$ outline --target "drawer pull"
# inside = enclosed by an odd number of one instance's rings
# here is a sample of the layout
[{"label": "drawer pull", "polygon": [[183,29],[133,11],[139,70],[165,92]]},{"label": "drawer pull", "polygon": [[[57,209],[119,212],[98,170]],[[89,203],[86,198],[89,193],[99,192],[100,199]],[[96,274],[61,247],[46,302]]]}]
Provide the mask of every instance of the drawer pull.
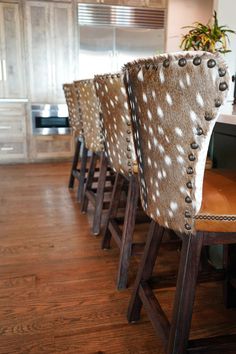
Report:
[{"label": "drawer pull", "polygon": [[14,147],[3,147],[2,146],[1,151],[10,151],[14,150]]},{"label": "drawer pull", "polygon": [[0,129],[5,130],[9,130],[13,127],[11,126],[0,126]]}]

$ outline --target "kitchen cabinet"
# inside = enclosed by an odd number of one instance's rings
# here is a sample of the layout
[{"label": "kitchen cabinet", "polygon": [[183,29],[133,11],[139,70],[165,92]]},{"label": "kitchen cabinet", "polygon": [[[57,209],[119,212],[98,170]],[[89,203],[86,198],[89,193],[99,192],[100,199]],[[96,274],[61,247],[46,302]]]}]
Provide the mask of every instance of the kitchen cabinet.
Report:
[{"label": "kitchen cabinet", "polygon": [[48,136],[34,136],[32,141],[33,145],[32,147],[34,152],[33,160],[43,160],[43,161],[56,159],[60,159],[71,158],[74,152],[74,140],[72,135],[50,135]]},{"label": "kitchen cabinet", "polygon": [[73,62],[73,27],[72,4],[66,3],[27,1],[26,4],[25,22],[27,42],[29,78],[29,97],[32,102],[43,103],[57,103],[64,102],[64,94],[62,88],[63,83],[72,81],[74,79]]},{"label": "kitchen cabinet", "polygon": [[15,3],[0,2],[0,98],[20,98],[25,97],[24,72],[22,45],[22,30],[20,18],[20,8],[19,4]]},{"label": "kitchen cabinet", "polygon": [[26,112],[24,103],[1,103],[0,108],[0,162],[12,162],[27,161],[27,145],[26,122]]}]

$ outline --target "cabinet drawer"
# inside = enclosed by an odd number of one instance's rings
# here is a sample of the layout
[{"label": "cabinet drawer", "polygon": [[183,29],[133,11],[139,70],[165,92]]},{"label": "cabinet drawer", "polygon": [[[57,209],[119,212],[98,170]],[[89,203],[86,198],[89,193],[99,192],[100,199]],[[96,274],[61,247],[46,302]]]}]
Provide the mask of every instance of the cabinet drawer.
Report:
[{"label": "cabinet drawer", "polygon": [[23,117],[1,117],[0,115],[0,138],[2,137],[6,138],[7,136],[11,137],[16,136],[25,136],[26,134],[25,118]]},{"label": "cabinet drawer", "polygon": [[36,154],[37,158],[41,159],[44,158],[56,158],[69,157],[73,155],[73,139],[71,135],[67,135],[69,136],[53,136],[37,137],[35,141]]},{"label": "cabinet drawer", "polygon": [[26,112],[25,111],[25,104],[13,103],[0,103],[0,117],[14,117],[25,116]]},{"label": "cabinet drawer", "polygon": [[13,141],[11,142],[0,142],[0,160],[16,159],[21,158],[25,158],[26,156],[26,142],[22,141]]}]

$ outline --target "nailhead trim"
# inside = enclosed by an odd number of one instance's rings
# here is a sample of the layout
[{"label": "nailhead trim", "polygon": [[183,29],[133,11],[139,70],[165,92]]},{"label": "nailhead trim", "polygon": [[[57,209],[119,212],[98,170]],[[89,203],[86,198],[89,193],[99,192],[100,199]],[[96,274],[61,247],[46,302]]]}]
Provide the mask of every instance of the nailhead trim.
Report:
[{"label": "nailhead trim", "polygon": [[204,220],[208,220],[225,221],[236,221],[236,216],[224,215],[197,215],[196,214],[195,219]]},{"label": "nailhead trim", "polygon": [[199,146],[196,142],[192,142],[194,143],[190,143],[192,144],[190,145],[192,149],[198,149],[199,147]]},{"label": "nailhead trim", "polygon": [[192,199],[188,196],[185,198],[185,202],[188,203],[192,203]]},{"label": "nailhead trim", "polygon": [[200,57],[195,57],[193,60],[193,64],[197,66],[201,64],[201,60],[202,61]]},{"label": "nailhead trim", "polygon": [[163,62],[163,66],[166,68],[168,68],[170,64],[170,63],[169,59],[165,59]]}]

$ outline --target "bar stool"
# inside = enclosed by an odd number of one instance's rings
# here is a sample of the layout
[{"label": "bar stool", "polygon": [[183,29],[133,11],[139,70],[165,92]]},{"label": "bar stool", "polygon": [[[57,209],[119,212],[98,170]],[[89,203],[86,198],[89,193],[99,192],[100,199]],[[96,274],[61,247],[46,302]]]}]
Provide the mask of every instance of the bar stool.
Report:
[{"label": "bar stool", "polygon": [[[83,135],[82,118],[79,110],[75,88],[74,83],[69,84],[63,84],[63,88],[66,101],[68,107],[69,119],[69,123],[74,135],[75,139],[75,150],[73,158],[70,176],[69,181],[68,188],[72,189],[74,187],[74,183],[75,177],[78,181],[77,199],[80,203],[82,201],[84,185],[86,170],[87,154],[87,150],[83,142]],[[80,161],[80,168],[78,168],[78,164]],[[79,159],[81,154],[81,160]]]},{"label": "bar stool", "polygon": [[[229,251],[225,271],[229,271],[225,281],[225,293],[228,306],[236,306],[236,291],[235,287],[236,259],[232,252],[236,250],[236,171],[227,171],[209,170],[204,173],[205,162],[211,133],[217,118],[218,110],[228,93],[229,76],[225,62],[220,55],[203,52],[185,52],[159,56],[149,59],[127,64],[125,68],[127,88],[131,102],[135,144],[137,152],[142,206],[152,220],[144,253],[135,283],[128,311],[128,322],[139,321],[141,309],[143,305],[156,331],[163,340],[166,353],[171,354],[200,353],[219,353],[228,344],[226,353],[234,352],[236,336],[193,340],[189,340],[191,321],[201,252],[203,245],[220,244],[228,245]],[[163,233],[166,228],[173,230],[182,240],[182,244],[172,319],[170,323],[151,287],[152,275]]]},{"label": "bar stool", "polygon": [[[105,187],[108,171],[107,161],[104,154],[104,139],[102,134],[100,118],[99,103],[96,93],[93,79],[76,81],[75,85],[79,106],[81,112],[83,123],[83,130],[85,145],[86,149],[92,152],[90,160],[90,164],[85,185],[84,194],[81,209],[83,213],[87,212],[89,200],[94,207],[94,213],[92,229],[93,234],[96,235],[100,234],[102,212],[103,206]],[[100,159],[99,175],[97,183],[97,188],[93,188],[93,184],[96,180],[95,173],[98,169],[95,167]]]},{"label": "bar stool", "polygon": [[[120,254],[117,281],[117,288],[121,289],[127,286],[129,263],[131,254],[134,250],[133,235],[135,225],[136,215],[139,197],[139,189],[138,185],[137,174],[132,172],[136,167],[136,155],[134,149],[131,124],[130,111],[126,90],[123,80],[123,74],[118,74],[95,76],[95,85],[101,106],[102,116],[102,124],[104,132],[105,142],[105,151],[112,168],[116,173],[115,183],[113,188],[109,211],[105,223],[102,244],[102,248],[106,249],[110,248],[111,236],[113,238],[120,249]],[[128,184],[128,191],[123,228],[120,227],[117,219],[118,209],[120,203],[122,190],[124,186]]]}]

